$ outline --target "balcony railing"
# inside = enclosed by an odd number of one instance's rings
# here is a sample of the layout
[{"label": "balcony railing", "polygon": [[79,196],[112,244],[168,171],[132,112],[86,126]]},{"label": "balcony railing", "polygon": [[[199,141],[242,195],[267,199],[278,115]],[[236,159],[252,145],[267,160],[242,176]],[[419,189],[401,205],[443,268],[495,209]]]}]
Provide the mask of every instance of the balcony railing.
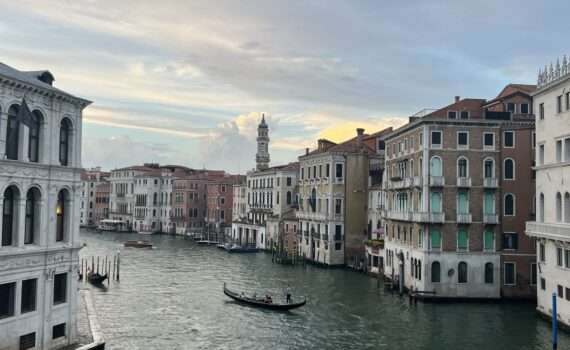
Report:
[{"label": "balcony railing", "polygon": [[388,211],[386,213],[386,218],[394,220],[407,221],[412,221],[412,213],[410,212],[389,211]]},{"label": "balcony railing", "polygon": [[498,186],[498,179],[496,178],[484,178],[483,181],[483,187],[488,188],[497,188]]},{"label": "balcony railing", "polygon": [[435,187],[440,187],[444,186],[445,182],[445,180],[443,176],[430,176],[430,186]]},{"label": "balcony railing", "polygon": [[493,214],[484,214],[483,217],[483,223],[486,224],[498,224],[499,221],[498,216],[499,215]]},{"label": "balcony railing", "polygon": [[321,234],[321,239],[325,241],[328,241],[329,237],[328,234]]},{"label": "balcony railing", "polygon": [[470,214],[457,214],[457,223],[464,224],[470,224],[472,221],[472,215]]},{"label": "balcony railing", "polygon": [[458,177],[457,180],[457,187],[471,187],[472,183],[471,178],[469,177]]},{"label": "balcony railing", "polygon": [[543,223],[530,221],[526,223],[526,234],[533,237],[546,238],[557,240],[570,241],[570,224],[558,223]]},{"label": "balcony railing", "polygon": [[416,222],[425,223],[444,223],[445,221],[445,215],[442,211],[442,213],[419,212],[414,212],[413,214],[412,212],[412,220]]}]

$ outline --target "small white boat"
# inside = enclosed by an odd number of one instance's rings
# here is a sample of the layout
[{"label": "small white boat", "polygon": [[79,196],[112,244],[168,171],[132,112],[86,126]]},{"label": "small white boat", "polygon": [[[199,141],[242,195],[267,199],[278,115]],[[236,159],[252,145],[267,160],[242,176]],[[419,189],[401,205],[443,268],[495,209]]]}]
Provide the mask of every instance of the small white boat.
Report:
[{"label": "small white boat", "polygon": [[137,234],[144,235],[151,235],[154,233],[151,231],[140,231],[136,233],[139,233]]}]

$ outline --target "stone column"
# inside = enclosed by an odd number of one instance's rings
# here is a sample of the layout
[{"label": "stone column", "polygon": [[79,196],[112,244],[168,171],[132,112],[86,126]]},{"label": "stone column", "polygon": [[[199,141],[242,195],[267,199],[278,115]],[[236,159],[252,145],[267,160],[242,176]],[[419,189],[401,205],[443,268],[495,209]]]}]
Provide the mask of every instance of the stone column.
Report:
[{"label": "stone column", "polygon": [[[49,218],[47,206],[47,200],[41,198],[37,203],[37,207],[36,209],[38,214],[37,217],[39,221],[37,224],[37,229],[36,231],[37,237],[35,237],[36,243],[43,247],[48,246],[49,232],[49,226],[48,224]],[[47,196],[47,190],[45,192],[44,196]]]},{"label": "stone column", "polygon": [[17,213],[15,225],[16,231],[15,235],[16,239],[15,246],[22,247],[24,246],[25,228],[25,220],[26,198],[26,193],[20,193],[20,198],[17,204]]},{"label": "stone column", "polygon": [[29,127],[27,126],[22,123],[20,123],[19,132],[18,139],[19,137],[18,148],[18,160],[29,162]]},{"label": "stone column", "polygon": [[7,113],[0,112],[0,159],[5,159],[6,140],[7,128],[7,124],[8,118]]}]

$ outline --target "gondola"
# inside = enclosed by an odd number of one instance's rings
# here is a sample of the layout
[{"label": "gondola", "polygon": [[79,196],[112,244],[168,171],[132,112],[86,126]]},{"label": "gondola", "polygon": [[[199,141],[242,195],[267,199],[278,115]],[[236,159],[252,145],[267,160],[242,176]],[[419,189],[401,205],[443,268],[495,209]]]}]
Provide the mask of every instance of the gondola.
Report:
[{"label": "gondola", "polygon": [[97,274],[99,273],[89,273],[87,277],[88,281],[93,284],[96,285],[101,285],[107,278],[108,277],[107,274],[103,275]]},{"label": "gondola", "polygon": [[285,304],[271,302],[270,304],[263,299],[248,297],[243,294],[238,293],[230,290],[226,287],[226,283],[224,283],[223,290],[225,295],[243,304],[252,306],[262,308],[279,311],[285,311],[290,310],[304,306],[306,303],[306,297],[301,302],[291,303],[283,303]]}]

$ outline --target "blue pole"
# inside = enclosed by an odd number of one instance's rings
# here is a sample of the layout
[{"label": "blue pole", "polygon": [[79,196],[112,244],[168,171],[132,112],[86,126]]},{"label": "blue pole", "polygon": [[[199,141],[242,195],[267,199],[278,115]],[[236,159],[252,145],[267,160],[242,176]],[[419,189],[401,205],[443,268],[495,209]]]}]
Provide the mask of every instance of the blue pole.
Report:
[{"label": "blue pole", "polygon": [[556,350],[557,348],[557,296],[556,292],[553,292],[552,295],[552,339],[553,349]]}]

